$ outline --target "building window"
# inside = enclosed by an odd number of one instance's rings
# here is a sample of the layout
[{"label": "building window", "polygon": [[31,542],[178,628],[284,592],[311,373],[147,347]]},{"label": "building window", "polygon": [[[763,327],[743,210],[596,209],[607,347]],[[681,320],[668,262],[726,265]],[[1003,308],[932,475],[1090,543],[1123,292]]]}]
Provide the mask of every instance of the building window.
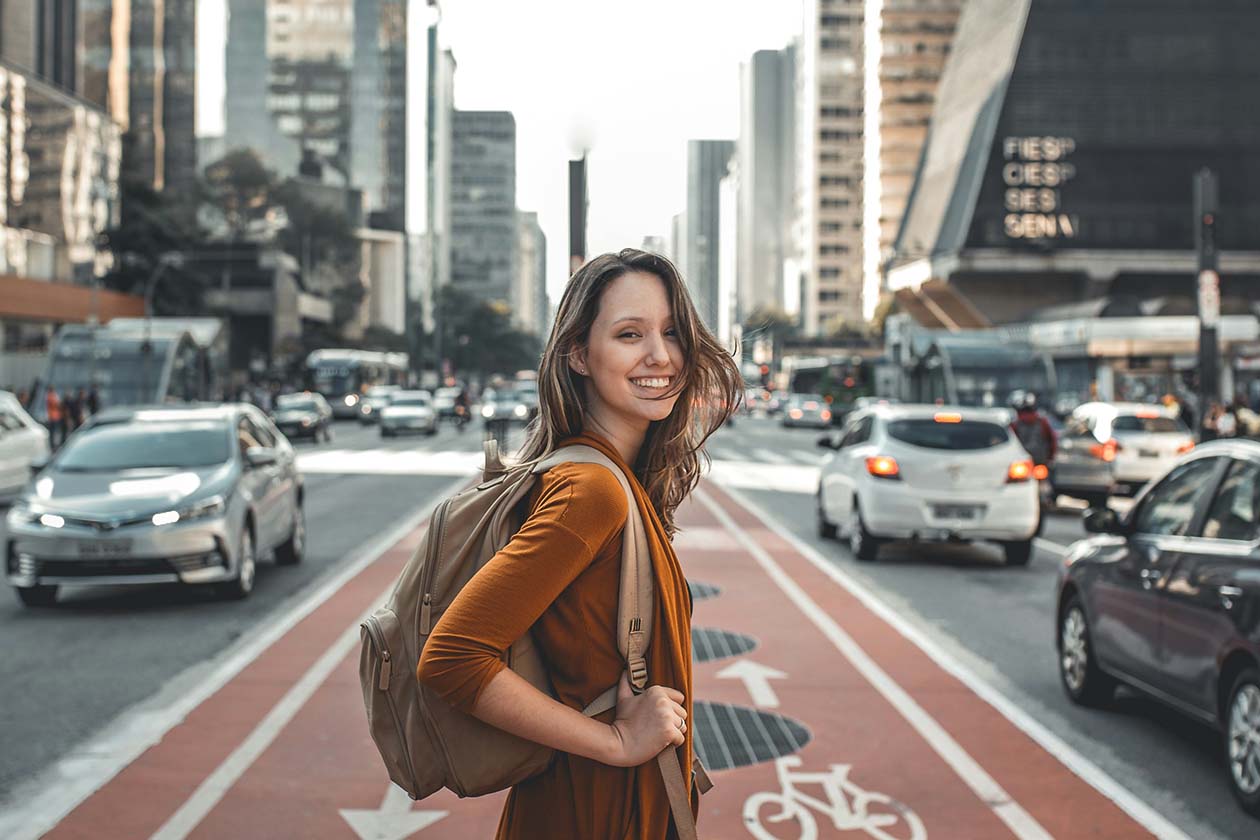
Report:
[{"label": "building window", "polygon": [[841,275],[841,269],[836,267],[821,267],[819,270],[819,275],[820,279],[838,279]]}]

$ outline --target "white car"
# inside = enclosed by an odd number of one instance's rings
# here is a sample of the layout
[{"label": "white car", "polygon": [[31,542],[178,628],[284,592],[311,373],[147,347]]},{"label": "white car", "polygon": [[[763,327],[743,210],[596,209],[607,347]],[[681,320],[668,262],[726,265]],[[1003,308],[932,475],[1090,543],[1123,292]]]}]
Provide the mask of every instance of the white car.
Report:
[{"label": "white car", "polygon": [[389,404],[380,411],[381,437],[387,437],[410,431],[420,431],[431,436],[437,433],[437,416],[429,392],[422,390],[402,390],[392,393]]},{"label": "white car", "polygon": [[1196,445],[1191,431],[1179,418],[1176,409],[1151,404],[1090,402],[1077,407],[1066,422],[1053,466],[1053,482],[1056,493],[1081,498],[1096,506],[1104,506],[1110,494],[1134,495],[1150,480],[1162,475]]},{"label": "white car", "polygon": [[835,451],[822,464],[817,501],[819,534],[827,538],[844,535],[858,560],[875,561],[882,543],[897,539],[929,541],[995,541],[1003,546],[1008,565],[1027,565],[1033,540],[1040,526],[1040,504],[1033,463],[1009,427],[1005,410],[911,405],[876,405],[854,412],[842,432],[823,435],[818,444]]},{"label": "white car", "polygon": [[46,461],[49,454],[49,438],[47,430],[27,413],[16,396],[7,391],[0,391],[0,499],[8,499],[19,493],[31,476],[33,464]]}]

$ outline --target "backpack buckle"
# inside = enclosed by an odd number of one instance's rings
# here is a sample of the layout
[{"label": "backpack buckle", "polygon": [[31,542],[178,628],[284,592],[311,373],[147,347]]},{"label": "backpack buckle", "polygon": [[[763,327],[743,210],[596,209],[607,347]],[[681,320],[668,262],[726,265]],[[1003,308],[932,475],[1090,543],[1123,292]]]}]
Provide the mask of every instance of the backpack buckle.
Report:
[{"label": "backpack buckle", "polygon": [[646,687],[648,672],[647,666],[644,659],[636,657],[629,662],[629,679],[631,686],[636,694],[641,693]]}]

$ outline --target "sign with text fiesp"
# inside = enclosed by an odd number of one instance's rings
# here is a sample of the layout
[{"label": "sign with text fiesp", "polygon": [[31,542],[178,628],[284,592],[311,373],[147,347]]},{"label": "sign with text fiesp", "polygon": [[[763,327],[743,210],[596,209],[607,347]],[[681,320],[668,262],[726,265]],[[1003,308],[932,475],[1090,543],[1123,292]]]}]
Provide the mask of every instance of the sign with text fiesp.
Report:
[{"label": "sign with text fiesp", "polygon": [[1004,138],[1002,177],[1005,186],[1003,227],[1006,237],[1015,239],[1076,238],[1078,230],[1078,218],[1062,211],[1061,188],[1076,176],[1076,167],[1066,159],[1077,149],[1074,138],[1051,136],[1012,136]]}]

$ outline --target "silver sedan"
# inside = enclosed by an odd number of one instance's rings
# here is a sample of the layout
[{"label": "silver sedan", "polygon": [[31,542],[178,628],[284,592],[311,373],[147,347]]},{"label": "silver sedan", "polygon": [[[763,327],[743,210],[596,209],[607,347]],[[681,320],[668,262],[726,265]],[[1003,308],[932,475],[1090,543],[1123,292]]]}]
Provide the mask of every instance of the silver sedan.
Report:
[{"label": "silver sedan", "polygon": [[101,584],[213,584],[226,597],[243,598],[253,590],[258,560],[271,554],[281,566],[301,561],[306,542],[302,483],[291,446],[260,410],[248,405],[187,408],[121,408],[104,411],[74,435],[28,485],[7,515],[6,577],[26,606],[53,605],[61,586]]}]

